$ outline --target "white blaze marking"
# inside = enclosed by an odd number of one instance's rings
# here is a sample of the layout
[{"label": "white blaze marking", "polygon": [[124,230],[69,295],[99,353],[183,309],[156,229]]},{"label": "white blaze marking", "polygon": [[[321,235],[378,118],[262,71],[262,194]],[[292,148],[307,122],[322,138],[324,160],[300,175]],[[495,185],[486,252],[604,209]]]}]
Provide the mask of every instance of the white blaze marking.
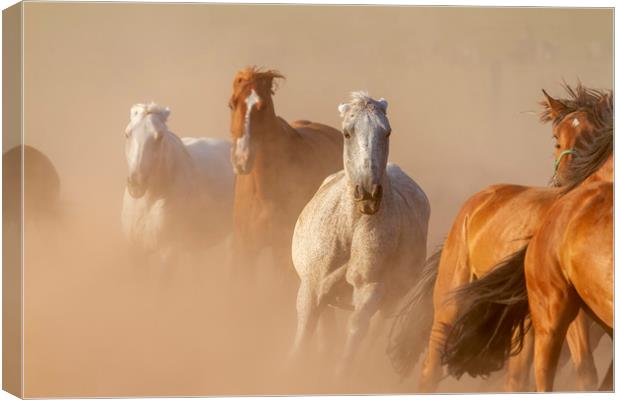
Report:
[{"label": "white blaze marking", "polygon": [[260,97],[256,93],[254,89],[252,89],[251,93],[245,100],[247,107],[244,122],[244,133],[241,137],[237,139],[236,143],[235,152],[236,157],[241,159],[245,159],[249,156],[250,136],[250,118],[251,112],[254,106],[260,101]]},{"label": "white blaze marking", "polygon": [[580,124],[579,120],[576,118],[574,118],[572,122],[572,126],[574,127],[578,127]]}]

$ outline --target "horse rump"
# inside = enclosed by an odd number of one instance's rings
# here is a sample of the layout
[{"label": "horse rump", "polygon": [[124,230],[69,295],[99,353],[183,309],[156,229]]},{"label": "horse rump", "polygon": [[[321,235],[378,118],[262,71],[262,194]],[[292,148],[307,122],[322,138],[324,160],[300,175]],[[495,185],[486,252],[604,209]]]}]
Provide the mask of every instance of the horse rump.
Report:
[{"label": "horse rump", "polygon": [[455,289],[448,300],[458,303],[460,311],[452,328],[447,327],[448,333],[442,355],[442,365],[447,365],[449,374],[459,379],[465,372],[474,377],[479,376],[487,377],[491,372],[500,370],[510,356],[518,354],[522,348],[525,335],[530,326],[528,317],[529,311],[525,281],[524,262],[527,245],[502,262],[481,278]]},{"label": "horse rump", "polygon": [[433,318],[433,291],[438,272],[438,268],[443,246],[442,244],[433,255],[426,260],[418,282],[404,297],[389,333],[388,344],[386,351],[394,369],[402,377],[407,376],[415,366],[419,358],[426,347],[432,326]]}]

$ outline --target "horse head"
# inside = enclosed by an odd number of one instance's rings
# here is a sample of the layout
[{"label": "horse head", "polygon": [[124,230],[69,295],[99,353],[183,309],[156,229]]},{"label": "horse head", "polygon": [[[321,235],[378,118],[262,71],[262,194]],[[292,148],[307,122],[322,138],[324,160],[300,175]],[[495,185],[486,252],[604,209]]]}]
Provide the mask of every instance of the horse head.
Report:
[{"label": "horse head", "polygon": [[384,99],[374,100],[366,92],[353,92],[349,103],[341,104],[338,109],[343,120],[342,124],[344,137],[344,169],[358,209],[361,213],[371,215],[376,213],[379,209],[383,194],[383,184],[389,151],[389,139],[391,128],[386,114],[388,102]]},{"label": "horse head", "polygon": [[545,107],[540,119],[544,122],[553,122],[553,137],[555,141],[555,149],[554,153],[555,161],[552,182],[553,186],[565,186],[565,177],[571,161],[576,154],[576,147],[580,140],[590,138],[606,127],[613,117],[613,97],[611,93],[586,88],[579,83],[574,89],[566,84],[563,85],[568,94],[568,99],[555,99],[549,95],[543,89],[544,99],[541,103]]},{"label": "horse head", "polygon": [[166,122],[170,112],[169,108],[159,106],[153,102],[149,104],[136,104],[130,108],[130,121],[125,131],[126,142],[125,149],[126,158],[128,165],[127,188],[130,195],[135,198],[140,198],[145,194],[152,176],[160,167],[162,155],[162,139],[167,131]]},{"label": "horse head", "polygon": [[271,96],[275,93],[275,80],[285,78],[279,72],[272,70],[263,71],[255,67],[248,67],[238,72],[233,81],[233,92],[229,101],[229,107],[231,111],[231,132],[232,138],[231,161],[235,174],[247,174],[252,170],[256,149],[260,144],[260,128],[270,119],[275,119],[275,113]]}]

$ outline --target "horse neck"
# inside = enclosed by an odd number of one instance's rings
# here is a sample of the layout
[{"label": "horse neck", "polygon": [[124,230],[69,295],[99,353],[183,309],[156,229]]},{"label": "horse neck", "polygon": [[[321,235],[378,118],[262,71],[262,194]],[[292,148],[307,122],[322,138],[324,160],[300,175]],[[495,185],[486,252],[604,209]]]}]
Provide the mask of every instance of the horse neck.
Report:
[{"label": "horse neck", "polygon": [[597,171],[584,180],[584,184],[595,182],[613,182],[614,178],[613,179],[614,171],[614,158],[612,153]]},{"label": "horse neck", "polygon": [[299,133],[281,118],[276,115],[273,107],[273,103],[269,102],[263,118],[260,122],[254,125],[252,131],[253,136],[258,145],[255,161],[255,165],[252,173],[256,175],[255,179],[268,178],[270,170],[275,170],[281,173],[281,164],[287,164],[290,157],[294,156],[295,152],[294,145],[299,137]]},{"label": "horse neck", "polygon": [[157,174],[151,185],[151,192],[157,197],[164,197],[169,196],[172,192],[177,191],[181,188],[192,188],[187,184],[193,173],[193,162],[182,141],[173,133],[168,131],[164,134]]}]

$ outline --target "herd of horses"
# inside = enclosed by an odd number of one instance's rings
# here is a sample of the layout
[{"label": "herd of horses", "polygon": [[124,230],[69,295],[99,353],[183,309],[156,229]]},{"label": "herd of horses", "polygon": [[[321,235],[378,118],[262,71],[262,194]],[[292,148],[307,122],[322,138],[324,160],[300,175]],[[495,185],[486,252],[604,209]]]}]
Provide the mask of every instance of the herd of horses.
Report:
[{"label": "herd of horses", "polygon": [[[340,105],[341,129],[305,120],[289,123],[276,115],[273,99],[278,80],[285,78],[279,72],[249,67],[235,74],[229,105],[231,141],[205,138],[180,138],[166,128],[170,110],[153,103],[133,105],[125,132],[128,175],[122,210],[123,231],[133,246],[171,266],[181,257],[223,242],[231,233],[230,270],[235,277],[253,275],[261,251],[271,249],[273,270],[282,277],[297,274],[297,331],[289,356],[296,362],[303,362],[302,355],[310,351],[318,324],[327,327],[316,339],[330,342],[329,328],[334,329],[333,307],[349,310],[342,356],[334,372],[340,374],[348,372],[373,321],[389,328],[387,353],[398,375],[409,375],[424,352],[419,391],[436,391],[446,374],[484,376],[508,366],[505,388],[509,391],[526,391],[533,356],[537,390],[550,392],[565,336],[582,390],[592,390],[599,386],[591,347],[604,333],[613,334],[613,92],[566,86],[567,98],[557,100],[544,92],[542,121],[552,122],[556,161],[550,186],[493,185],[471,196],[461,208],[440,250],[426,258],[430,202],[421,187],[396,165],[388,162],[390,130],[386,99],[374,99],[364,92],[353,92],[349,102]],[[611,389],[611,366],[601,388]]]}]

